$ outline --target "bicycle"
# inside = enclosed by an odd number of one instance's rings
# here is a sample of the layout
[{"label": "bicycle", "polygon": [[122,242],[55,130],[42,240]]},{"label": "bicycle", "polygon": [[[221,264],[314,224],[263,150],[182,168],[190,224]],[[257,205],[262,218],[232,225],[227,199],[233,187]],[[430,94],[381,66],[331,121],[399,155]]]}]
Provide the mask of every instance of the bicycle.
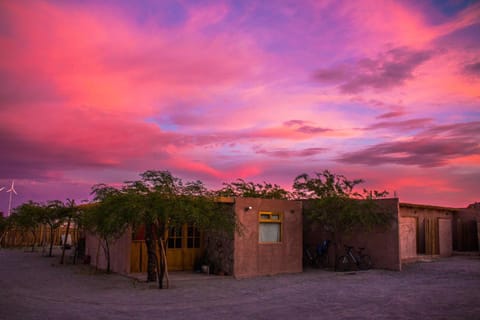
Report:
[{"label": "bicycle", "polygon": [[316,268],[328,266],[328,251],[330,243],[330,240],[324,240],[322,243],[317,245],[314,251],[311,247],[305,245],[304,248],[303,260],[304,266],[309,265]]},{"label": "bicycle", "polygon": [[338,258],[336,268],[339,271],[364,270],[372,269],[373,265],[371,258],[368,254],[364,254],[363,252],[365,248],[359,248],[355,253],[352,246],[348,246],[344,245],[346,254]]}]

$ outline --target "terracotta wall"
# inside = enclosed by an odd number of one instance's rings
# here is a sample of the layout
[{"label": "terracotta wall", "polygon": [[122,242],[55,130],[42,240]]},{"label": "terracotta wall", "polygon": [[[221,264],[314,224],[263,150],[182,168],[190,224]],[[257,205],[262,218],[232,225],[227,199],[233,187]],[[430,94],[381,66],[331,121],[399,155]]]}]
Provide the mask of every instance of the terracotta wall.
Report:
[{"label": "terracotta wall", "polygon": [[[302,272],[302,203],[298,201],[291,201],[249,198],[236,198],[234,208],[238,221],[241,225],[241,232],[235,234],[234,245],[234,262],[233,275],[237,278],[244,278],[262,275],[272,275],[282,273],[291,273]],[[263,243],[259,243],[259,211],[281,212],[283,214],[282,233],[282,239],[281,243],[268,244]],[[252,210],[244,210],[248,207],[252,207]]]},{"label": "terracotta wall", "polygon": [[[392,215],[392,220],[389,226],[366,231],[358,230],[349,234],[343,234],[339,236],[340,243],[333,243],[329,251],[329,264],[333,268],[337,258],[345,253],[344,245],[354,246],[356,248],[362,247],[365,248],[364,253],[369,254],[371,257],[375,268],[394,270],[401,270],[400,249],[399,236],[400,238],[398,215],[398,199],[380,199],[376,200],[379,209]],[[324,230],[322,226],[314,223],[307,222],[305,226],[305,233],[304,240],[306,245],[315,245],[327,239],[333,240],[333,236]],[[335,258],[335,244],[337,249]]]},{"label": "terracotta wall", "polygon": [[[130,229],[127,232],[112,244],[110,246],[110,257],[111,271],[118,273],[125,274],[130,273],[130,260],[132,236]],[[86,248],[85,254],[90,257],[90,264],[93,266],[98,266],[99,269],[106,270],[107,266],[107,261],[102,246],[98,247],[99,242],[97,236],[91,233],[86,233]],[[97,249],[99,249],[98,253],[98,265],[97,262]]]}]

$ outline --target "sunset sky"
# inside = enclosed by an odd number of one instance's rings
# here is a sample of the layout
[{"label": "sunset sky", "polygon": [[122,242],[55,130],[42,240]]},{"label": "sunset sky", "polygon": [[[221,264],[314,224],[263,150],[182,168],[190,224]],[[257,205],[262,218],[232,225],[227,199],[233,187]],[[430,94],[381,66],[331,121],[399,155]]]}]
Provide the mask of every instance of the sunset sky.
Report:
[{"label": "sunset sky", "polygon": [[[239,177],[249,181],[278,183],[289,190],[297,174],[318,172],[328,169],[352,179],[363,178],[367,188],[396,192],[402,202],[462,207],[480,199],[480,1],[446,1],[135,1],[6,1],[0,2],[0,186],[8,187],[14,178],[17,193],[14,206],[30,199],[37,201],[72,198],[78,201],[89,199],[90,187],[99,182],[114,184],[138,178],[139,173],[149,169],[168,170],[185,180],[201,180],[215,190]],[[8,193],[0,192],[0,211],[7,211]]]}]

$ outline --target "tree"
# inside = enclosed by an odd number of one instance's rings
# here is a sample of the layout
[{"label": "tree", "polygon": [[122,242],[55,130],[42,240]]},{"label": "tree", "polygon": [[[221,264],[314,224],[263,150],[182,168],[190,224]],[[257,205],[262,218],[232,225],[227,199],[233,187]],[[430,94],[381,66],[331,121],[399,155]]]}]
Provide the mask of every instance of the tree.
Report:
[{"label": "tree", "polygon": [[[193,181],[185,183],[179,178],[175,177],[168,171],[159,171],[149,170],[140,174],[140,179],[136,181],[128,181],[119,189],[104,184],[93,186],[92,191],[96,196],[97,205],[90,222],[93,230],[101,234],[105,225],[112,227],[111,231],[112,239],[125,231],[127,225],[137,228],[145,225],[145,238],[148,254],[147,281],[158,281],[158,287],[163,288],[165,279],[167,289],[169,285],[168,264],[166,254],[168,235],[168,230],[174,228],[180,228],[185,224],[190,224],[205,231],[214,230],[224,230],[229,233],[235,230],[235,218],[231,215],[221,214],[221,207],[215,200],[216,195],[205,187],[201,181]],[[106,238],[106,234],[102,236]]]},{"label": "tree", "polygon": [[64,221],[66,217],[67,211],[62,201],[58,200],[51,200],[53,201],[48,201],[46,205],[40,205],[39,208],[40,221],[48,225],[50,230],[50,238],[49,251],[48,256],[51,257],[53,256],[52,251],[53,251],[54,237],[55,231],[61,226]]},{"label": "tree", "polygon": [[64,264],[64,260],[66,247],[68,239],[71,224],[72,220],[77,221],[78,210],[76,206],[75,201],[71,199],[67,199],[66,203],[65,204],[65,216],[67,220],[67,225],[65,233],[65,237],[63,242],[62,245],[62,253],[60,261],[60,264]]},{"label": "tree", "polygon": [[22,231],[23,239],[25,239],[25,233],[31,233],[32,237],[31,249],[32,253],[35,249],[36,240],[36,234],[37,228],[41,221],[41,212],[42,208],[39,204],[32,201],[30,201],[15,208],[13,213],[10,217],[11,223]]},{"label": "tree", "polygon": [[238,179],[234,182],[228,183],[223,183],[224,187],[216,192],[218,196],[233,197],[249,197],[253,198],[276,199],[287,199],[291,198],[291,194],[280,186],[276,184],[266,183],[268,182],[263,182],[263,184],[251,182],[247,182],[242,179]]},{"label": "tree", "polygon": [[163,288],[163,280],[166,275],[168,288],[168,266],[166,256],[167,230],[171,228],[180,228],[185,224],[190,224],[205,231],[212,230],[223,230],[227,232],[233,232],[236,226],[234,217],[228,215],[222,214],[221,207],[215,200],[215,194],[207,189],[202,182],[198,180],[185,183],[179,178],[175,177],[168,171],[157,171],[149,170],[141,174],[141,180],[136,182],[137,185],[142,185],[145,199],[144,205],[144,209],[153,225],[154,234],[159,248],[159,255],[155,257],[158,283],[159,288]]},{"label": "tree", "polygon": [[3,216],[3,212],[0,211],[0,247],[1,247],[3,239],[9,227],[9,223],[8,219]]},{"label": "tree", "polygon": [[331,233],[335,243],[335,257],[337,252],[337,246],[341,241],[340,237],[344,234],[348,234],[358,229],[371,229],[377,226],[384,226],[388,225],[392,218],[390,214],[378,209],[374,199],[386,196],[388,192],[369,191],[364,188],[362,193],[354,191],[355,187],[364,181],[360,179],[356,180],[348,180],[345,176],[332,173],[325,169],[322,173],[317,173],[312,177],[307,174],[301,174],[295,178],[293,186],[295,198],[303,200],[310,200],[305,203],[304,210],[307,220],[318,222],[326,231]]},{"label": "tree", "polygon": [[[99,236],[99,243],[102,247],[107,261],[107,267],[106,272],[110,274],[111,270],[110,248],[112,244],[124,234],[133,219],[127,214],[128,212],[121,207],[125,203],[123,194],[115,188],[102,184],[97,184],[92,187],[92,194],[95,194],[95,198],[96,204],[84,209],[84,215],[83,222],[86,228]],[[98,262],[98,250],[97,252],[97,264]]]}]

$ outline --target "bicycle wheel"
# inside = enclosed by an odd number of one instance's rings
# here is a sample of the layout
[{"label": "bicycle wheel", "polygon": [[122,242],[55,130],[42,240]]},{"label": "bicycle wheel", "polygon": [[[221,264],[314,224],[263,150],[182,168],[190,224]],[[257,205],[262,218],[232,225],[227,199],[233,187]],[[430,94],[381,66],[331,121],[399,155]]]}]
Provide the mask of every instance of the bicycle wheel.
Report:
[{"label": "bicycle wheel", "polygon": [[328,263],[328,256],[327,254],[323,254],[317,258],[319,268],[327,268],[329,266]]},{"label": "bicycle wheel", "polygon": [[351,268],[351,264],[349,258],[346,256],[340,256],[337,260],[336,269],[337,271],[341,271],[341,272],[350,270]]},{"label": "bicycle wheel", "polygon": [[367,270],[372,268],[373,266],[373,264],[370,256],[368,255],[362,255],[360,258],[359,268],[362,270]]}]

